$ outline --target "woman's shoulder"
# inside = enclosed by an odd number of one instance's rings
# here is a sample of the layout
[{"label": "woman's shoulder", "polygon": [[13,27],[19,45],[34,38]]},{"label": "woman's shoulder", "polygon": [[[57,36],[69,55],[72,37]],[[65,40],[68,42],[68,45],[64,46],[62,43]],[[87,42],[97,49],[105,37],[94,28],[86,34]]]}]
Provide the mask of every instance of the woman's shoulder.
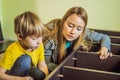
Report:
[{"label": "woman's shoulder", "polygon": [[44,45],[46,49],[51,48],[55,48],[55,44],[56,44],[53,38],[52,38],[48,40]]},{"label": "woman's shoulder", "polygon": [[59,23],[60,21],[61,23],[61,19],[57,18],[50,20],[49,22],[45,24],[45,27],[50,30],[54,29]]}]

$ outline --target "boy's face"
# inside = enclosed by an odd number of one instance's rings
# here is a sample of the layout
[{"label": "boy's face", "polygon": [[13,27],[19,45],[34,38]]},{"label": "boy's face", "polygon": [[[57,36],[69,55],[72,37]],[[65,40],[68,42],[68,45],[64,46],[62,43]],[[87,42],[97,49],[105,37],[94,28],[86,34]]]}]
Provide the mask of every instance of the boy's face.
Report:
[{"label": "boy's face", "polygon": [[29,36],[24,39],[20,40],[20,42],[22,46],[25,50],[31,50],[32,51],[36,49],[40,46],[40,43],[42,43],[42,37],[30,36]]},{"label": "boy's face", "polygon": [[67,18],[63,25],[63,29],[62,33],[66,40],[71,41],[75,40],[76,39],[80,36],[84,29],[85,23],[78,15],[74,14],[73,14]]}]

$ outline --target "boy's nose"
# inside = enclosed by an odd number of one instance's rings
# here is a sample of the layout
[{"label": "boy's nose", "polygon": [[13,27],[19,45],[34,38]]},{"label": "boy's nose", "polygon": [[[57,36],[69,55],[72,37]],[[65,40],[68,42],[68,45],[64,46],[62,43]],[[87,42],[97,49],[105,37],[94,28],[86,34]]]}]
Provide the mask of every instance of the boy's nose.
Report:
[{"label": "boy's nose", "polygon": [[40,44],[42,42],[42,38],[40,38],[37,40],[37,44]]}]

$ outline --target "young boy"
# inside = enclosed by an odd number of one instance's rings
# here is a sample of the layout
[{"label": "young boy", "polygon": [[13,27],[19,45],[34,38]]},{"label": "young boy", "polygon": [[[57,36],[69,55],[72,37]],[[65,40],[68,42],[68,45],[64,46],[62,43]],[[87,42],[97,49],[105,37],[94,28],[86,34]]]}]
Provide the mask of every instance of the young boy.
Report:
[{"label": "young boy", "polygon": [[2,58],[0,62],[0,80],[34,80],[39,80],[44,79],[44,77],[48,74],[48,70],[46,64],[44,60],[44,49],[42,41],[42,37],[44,34],[44,27],[41,21],[37,15],[29,11],[27,11],[16,17],[14,21],[14,30],[17,37],[18,41],[15,42],[10,45],[7,49]]}]

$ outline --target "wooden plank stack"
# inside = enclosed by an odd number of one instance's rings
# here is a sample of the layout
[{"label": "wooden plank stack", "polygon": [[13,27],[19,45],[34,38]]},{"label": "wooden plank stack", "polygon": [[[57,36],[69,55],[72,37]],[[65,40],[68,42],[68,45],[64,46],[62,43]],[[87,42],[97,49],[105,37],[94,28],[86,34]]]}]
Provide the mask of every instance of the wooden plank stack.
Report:
[{"label": "wooden plank stack", "polygon": [[44,79],[47,80],[120,80],[120,32],[111,31],[99,30],[95,30],[98,32],[104,33],[110,36],[112,44],[111,45],[111,50],[113,54],[113,56],[108,58],[109,59],[103,60],[99,59],[99,56],[95,51],[96,48],[94,47],[99,47],[100,49],[100,46],[99,45],[95,46],[91,49],[91,52],[87,52],[81,51],[79,49],[76,51],[71,52],[71,54],[66,57],[52,72]]}]

